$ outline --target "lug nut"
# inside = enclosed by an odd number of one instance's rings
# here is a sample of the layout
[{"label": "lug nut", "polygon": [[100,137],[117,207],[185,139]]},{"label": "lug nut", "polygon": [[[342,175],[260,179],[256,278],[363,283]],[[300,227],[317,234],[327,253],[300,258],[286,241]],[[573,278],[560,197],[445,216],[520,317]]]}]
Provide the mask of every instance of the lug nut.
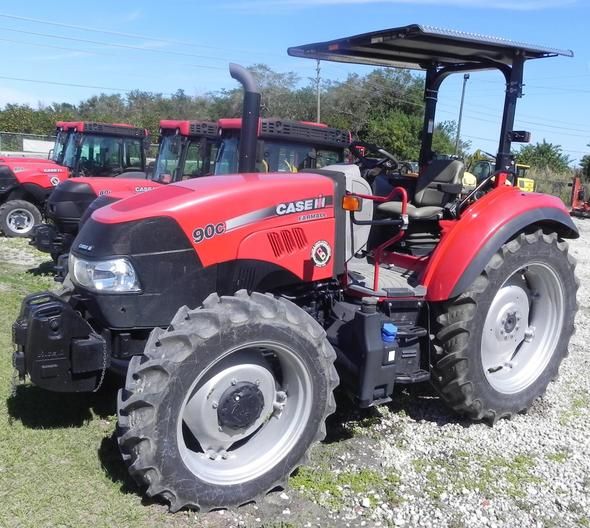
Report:
[{"label": "lug nut", "polygon": [[214,409],[218,408],[218,403],[219,402],[215,401],[213,402],[212,403],[212,408]]}]

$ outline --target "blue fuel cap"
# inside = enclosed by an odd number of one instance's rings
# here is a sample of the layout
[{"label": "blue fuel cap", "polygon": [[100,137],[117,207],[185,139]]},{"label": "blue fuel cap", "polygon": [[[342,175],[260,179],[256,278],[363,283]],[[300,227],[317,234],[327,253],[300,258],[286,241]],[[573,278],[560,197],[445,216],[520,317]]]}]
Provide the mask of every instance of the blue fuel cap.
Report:
[{"label": "blue fuel cap", "polygon": [[393,343],[395,340],[397,335],[398,329],[393,323],[388,322],[383,324],[382,329],[382,338],[383,342],[388,343]]}]

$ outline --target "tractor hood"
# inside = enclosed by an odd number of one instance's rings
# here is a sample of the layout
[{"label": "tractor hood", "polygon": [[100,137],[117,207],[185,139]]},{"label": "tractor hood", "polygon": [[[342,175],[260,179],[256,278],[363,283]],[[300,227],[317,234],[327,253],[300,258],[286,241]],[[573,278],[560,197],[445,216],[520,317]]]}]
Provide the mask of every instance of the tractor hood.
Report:
[{"label": "tractor hood", "polygon": [[100,196],[114,194],[122,196],[128,193],[140,193],[152,190],[162,185],[162,184],[142,178],[125,178],[117,177],[113,178],[91,177],[80,177],[75,179],[76,182],[85,184],[91,189],[95,197]]},{"label": "tractor hood", "polygon": [[69,169],[56,163],[51,160],[37,159],[14,159],[4,158],[0,163],[0,168],[5,172],[11,172],[18,184],[34,184],[46,189],[54,187],[69,177]]},{"label": "tractor hood", "polygon": [[248,174],[205,177],[167,185],[150,192],[126,198],[96,210],[83,224],[71,248],[70,263],[108,260],[124,257],[134,269],[141,291],[121,294],[94,292],[78,285],[92,306],[93,317],[103,321],[111,328],[136,328],[140,324],[147,326],[166,326],[180,305],[197,305],[213,291],[226,295],[243,288],[255,290],[263,284],[265,289],[283,284],[331,279],[337,274],[337,263],[343,263],[344,236],[336,239],[335,203],[341,203],[345,186],[327,176],[307,173],[275,174]]},{"label": "tractor hood", "polygon": [[[267,233],[284,226],[309,228],[309,240],[328,238],[331,245],[335,239],[333,221],[326,232],[323,227],[315,235],[311,228],[313,223],[334,218],[335,183],[326,176],[305,173],[291,174],[272,173],[268,174],[251,173],[247,174],[206,177],[168,185],[152,192],[130,197],[98,210],[93,215],[91,221],[84,225],[74,245],[74,251],[91,256],[100,257],[113,252],[113,248],[107,248],[88,238],[87,224],[102,224],[105,231],[111,226],[113,231],[121,232],[116,238],[130,239],[128,253],[142,252],[142,241],[126,233],[123,224],[134,230],[138,223],[153,221],[164,218],[173,220],[195,251],[204,267],[244,256],[245,247],[263,233],[264,247],[258,247],[258,253],[248,254],[248,258],[263,257],[266,249],[281,254],[297,247],[290,248],[291,235],[286,246],[280,241],[274,248],[268,245]],[[120,253],[124,248],[113,239]],[[161,240],[160,244],[165,245],[167,241]]]},{"label": "tractor hood", "polygon": [[161,185],[153,182],[140,179],[80,177],[66,180],[57,186],[48,200],[47,213],[49,218],[64,231],[75,233],[80,220],[89,206],[97,197],[114,194],[121,197],[154,189]]}]

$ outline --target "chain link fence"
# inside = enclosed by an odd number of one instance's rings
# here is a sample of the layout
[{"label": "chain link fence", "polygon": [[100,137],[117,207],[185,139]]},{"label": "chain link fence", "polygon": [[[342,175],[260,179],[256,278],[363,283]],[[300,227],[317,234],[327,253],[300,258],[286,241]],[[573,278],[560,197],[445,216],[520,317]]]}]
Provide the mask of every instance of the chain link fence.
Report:
[{"label": "chain link fence", "polygon": [[8,156],[37,157],[47,157],[54,145],[55,135],[43,135],[7,132],[0,132],[0,154]]}]

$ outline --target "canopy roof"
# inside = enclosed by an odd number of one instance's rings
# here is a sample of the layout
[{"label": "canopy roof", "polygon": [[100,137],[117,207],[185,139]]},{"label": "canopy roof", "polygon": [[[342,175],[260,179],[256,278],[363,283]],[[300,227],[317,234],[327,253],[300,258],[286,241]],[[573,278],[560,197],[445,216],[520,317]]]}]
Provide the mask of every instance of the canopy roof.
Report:
[{"label": "canopy roof", "polygon": [[522,54],[524,60],[558,56],[574,57],[572,50],[562,50],[510,41],[501,38],[414,24],[407,26],[372,32],[335,40],[288,48],[289,55],[293,56],[331,61],[426,70],[433,66],[454,68],[459,67],[463,70],[479,70],[501,65],[512,66],[515,56]]}]

